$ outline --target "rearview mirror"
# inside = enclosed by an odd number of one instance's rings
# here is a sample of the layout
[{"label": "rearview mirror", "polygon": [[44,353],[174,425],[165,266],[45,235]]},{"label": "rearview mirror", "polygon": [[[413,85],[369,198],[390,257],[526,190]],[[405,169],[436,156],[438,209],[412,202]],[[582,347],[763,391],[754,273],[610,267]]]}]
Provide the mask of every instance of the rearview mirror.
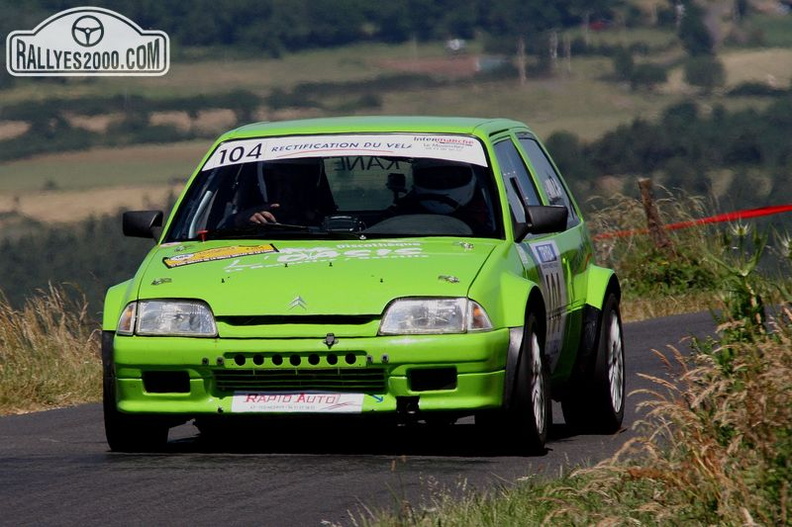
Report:
[{"label": "rearview mirror", "polygon": [[147,211],[133,211],[123,212],[122,221],[123,235],[131,237],[153,238],[156,239],[159,237],[159,229],[162,225],[163,221],[163,211],[145,210]]},{"label": "rearview mirror", "polygon": [[529,222],[529,229],[532,234],[544,234],[560,232],[566,230],[568,215],[568,209],[564,206],[527,206],[526,211]]},{"label": "rearview mirror", "polygon": [[526,205],[524,207],[526,219],[526,223],[520,222],[515,223],[514,231],[515,241],[519,243],[529,234],[546,234],[560,232],[566,230],[568,215],[568,209],[564,206],[548,206]]}]

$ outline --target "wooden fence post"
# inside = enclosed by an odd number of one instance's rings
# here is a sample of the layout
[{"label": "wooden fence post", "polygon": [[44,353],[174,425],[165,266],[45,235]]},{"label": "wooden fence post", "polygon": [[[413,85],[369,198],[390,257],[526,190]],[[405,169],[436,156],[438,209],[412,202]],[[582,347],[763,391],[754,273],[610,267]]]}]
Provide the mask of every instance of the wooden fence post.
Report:
[{"label": "wooden fence post", "polygon": [[665,250],[672,249],[672,244],[666,232],[660,219],[656,204],[654,200],[652,179],[647,178],[640,178],[638,182],[641,194],[642,202],[647,219],[647,225],[650,237],[656,248]]}]

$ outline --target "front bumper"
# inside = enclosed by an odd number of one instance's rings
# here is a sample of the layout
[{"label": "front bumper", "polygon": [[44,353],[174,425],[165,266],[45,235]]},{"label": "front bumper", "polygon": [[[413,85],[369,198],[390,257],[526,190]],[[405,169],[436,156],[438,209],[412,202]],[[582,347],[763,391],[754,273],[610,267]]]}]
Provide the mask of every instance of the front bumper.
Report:
[{"label": "front bumper", "polygon": [[[502,407],[506,366],[510,340],[510,329],[492,331],[454,335],[400,336],[353,338],[341,338],[329,345],[322,339],[311,338],[283,339],[246,339],[115,336],[105,359],[111,361],[106,374],[114,377],[118,409],[125,413],[197,416],[240,413],[240,406],[233,401],[250,394],[305,394],[328,393],[363,394],[353,413],[450,412],[461,414]],[[259,410],[249,408],[244,411],[288,414],[292,411]]]}]

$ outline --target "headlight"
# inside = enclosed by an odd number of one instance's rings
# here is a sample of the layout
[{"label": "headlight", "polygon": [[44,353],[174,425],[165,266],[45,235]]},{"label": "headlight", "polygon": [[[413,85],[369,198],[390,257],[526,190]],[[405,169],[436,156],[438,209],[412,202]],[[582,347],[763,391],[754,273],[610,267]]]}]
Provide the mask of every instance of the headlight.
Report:
[{"label": "headlight", "polygon": [[163,300],[145,300],[128,304],[120,317],[117,332],[124,335],[134,334],[148,336],[187,336],[212,337],[217,335],[217,329],[212,312],[205,303],[193,301]]},{"label": "headlight", "polygon": [[485,311],[478,303],[466,298],[429,298],[427,299],[402,299],[394,301],[387,309],[381,323],[379,333],[384,335],[464,333],[468,331],[484,330],[491,329],[492,325]]}]

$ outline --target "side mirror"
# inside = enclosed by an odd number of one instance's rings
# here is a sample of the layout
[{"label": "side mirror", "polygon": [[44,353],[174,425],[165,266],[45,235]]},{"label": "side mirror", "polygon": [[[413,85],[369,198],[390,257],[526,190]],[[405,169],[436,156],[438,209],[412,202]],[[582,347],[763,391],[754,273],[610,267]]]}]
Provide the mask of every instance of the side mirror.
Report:
[{"label": "side mirror", "polygon": [[525,205],[526,223],[515,223],[515,241],[520,242],[529,234],[546,234],[560,232],[566,229],[568,217],[568,209],[564,206],[549,206]]},{"label": "side mirror", "polygon": [[131,237],[153,238],[157,239],[159,234],[158,231],[163,223],[163,211],[145,210],[147,211],[133,211],[123,212],[122,221],[123,235]]}]

